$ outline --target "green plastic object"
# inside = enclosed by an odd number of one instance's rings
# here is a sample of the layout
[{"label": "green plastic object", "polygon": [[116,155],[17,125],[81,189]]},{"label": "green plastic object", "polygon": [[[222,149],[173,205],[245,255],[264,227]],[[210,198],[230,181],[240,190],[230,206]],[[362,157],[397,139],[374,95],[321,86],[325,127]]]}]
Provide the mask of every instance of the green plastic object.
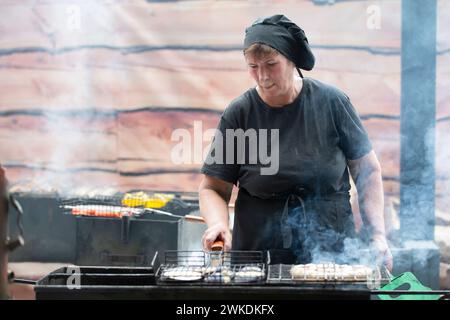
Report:
[{"label": "green plastic object", "polygon": [[[432,289],[421,284],[419,280],[415,277],[413,273],[409,272],[405,272],[396,277],[392,278],[390,282],[379,289],[380,290],[387,290],[392,291],[396,290],[421,291],[432,291]],[[384,300],[437,300],[441,298],[441,295],[437,294],[402,294],[393,296],[385,294],[378,295],[379,299]]]}]

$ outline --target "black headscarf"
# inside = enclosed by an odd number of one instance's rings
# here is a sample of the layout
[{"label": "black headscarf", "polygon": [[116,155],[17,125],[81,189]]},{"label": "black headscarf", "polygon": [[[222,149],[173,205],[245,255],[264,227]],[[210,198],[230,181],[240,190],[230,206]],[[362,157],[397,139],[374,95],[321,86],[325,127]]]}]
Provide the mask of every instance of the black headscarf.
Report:
[{"label": "black headscarf", "polygon": [[[312,70],[315,60],[314,56],[311,51],[306,37],[304,31],[289,19],[283,15],[273,15],[273,16],[257,19],[251,26],[245,29],[244,51],[254,43],[263,43],[277,50],[294,63],[297,69]],[[298,70],[300,75],[302,73]]]}]

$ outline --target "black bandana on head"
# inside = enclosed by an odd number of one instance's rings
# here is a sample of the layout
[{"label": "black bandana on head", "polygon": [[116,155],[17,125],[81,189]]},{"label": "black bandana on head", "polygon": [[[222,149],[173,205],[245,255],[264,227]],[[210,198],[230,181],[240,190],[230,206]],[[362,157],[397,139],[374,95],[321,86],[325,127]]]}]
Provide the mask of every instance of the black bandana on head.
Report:
[{"label": "black bandana on head", "polygon": [[315,59],[311,51],[306,37],[304,31],[289,19],[283,15],[274,15],[269,17],[258,19],[252,25],[246,29],[244,44],[244,50],[246,49],[255,43],[263,43],[277,50],[294,63],[297,68],[306,70],[310,70],[314,67]]}]

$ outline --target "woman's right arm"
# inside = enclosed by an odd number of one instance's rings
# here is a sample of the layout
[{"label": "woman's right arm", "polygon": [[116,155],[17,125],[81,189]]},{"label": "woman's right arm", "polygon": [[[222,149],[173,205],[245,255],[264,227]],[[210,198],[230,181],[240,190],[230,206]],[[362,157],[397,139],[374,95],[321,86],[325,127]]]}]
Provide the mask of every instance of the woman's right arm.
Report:
[{"label": "woman's right arm", "polygon": [[217,240],[224,240],[224,250],[226,251],[231,250],[231,241],[232,243],[231,233],[229,229],[229,219],[228,204],[232,192],[233,184],[211,176],[204,175],[199,187],[199,197],[200,213],[204,219],[208,227],[204,233],[202,239],[203,248],[206,252],[211,250],[211,245]]}]

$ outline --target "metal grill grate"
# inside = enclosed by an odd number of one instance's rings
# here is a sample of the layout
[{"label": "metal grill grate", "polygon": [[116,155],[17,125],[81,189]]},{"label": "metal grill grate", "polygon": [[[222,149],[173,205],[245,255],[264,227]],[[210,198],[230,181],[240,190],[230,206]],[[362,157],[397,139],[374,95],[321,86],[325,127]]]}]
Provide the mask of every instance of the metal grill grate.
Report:
[{"label": "metal grill grate", "polygon": [[81,198],[62,199],[60,203],[60,207],[63,213],[67,214],[87,216],[103,217],[120,218],[124,216],[136,216],[141,214],[145,211],[137,206],[124,206],[122,198],[120,197],[99,196],[87,199]]},{"label": "metal grill grate", "polygon": [[200,220],[188,214],[194,212],[198,209],[198,205],[190,199],[176,194],[172,194],[137,192],[130,192],[132,193],[120,194],[109,196],[98,195],[86,197],[73,197],[60,199],[60,207],[63,213],[67,214],[87,216],[119,218],[126,216],[132,216],[137,217],[149,213],[169,216],[180,218],[186,215],[194,220]]}]

